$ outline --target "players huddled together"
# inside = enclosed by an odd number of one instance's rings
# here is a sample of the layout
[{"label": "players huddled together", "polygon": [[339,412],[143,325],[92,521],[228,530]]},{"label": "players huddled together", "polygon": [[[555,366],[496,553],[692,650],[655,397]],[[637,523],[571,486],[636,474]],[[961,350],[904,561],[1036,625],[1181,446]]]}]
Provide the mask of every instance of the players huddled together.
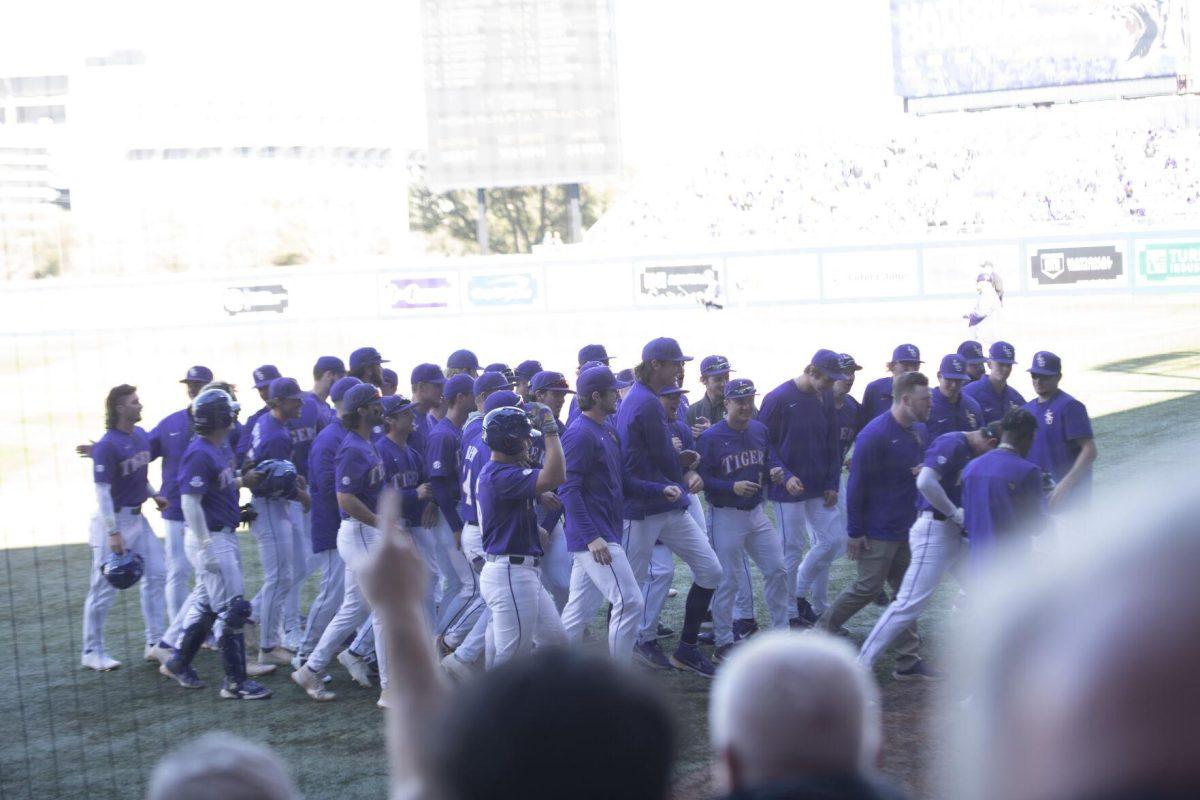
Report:
[{"label": "players huddled together", "polygon": [[[844,623],[872,601],[887,607],[862,645],[858,661],[868,668],[889,646],[896,652],[895,678],[937,680],[943,674],[922,657],[916,621],[948,571],[968,590],[971,572],[1000,546],[1052,539],[1058,515],[1088,501],[1096,448],[1086,406],[1060,389],[1062,361],[1048,350],[1035,353],[1028,368],[1035,397],[1027,401],[1009,382],[1017,356],[1012,344],[965,342],[927,378],[917,346],[895,347],[885,376],[868,383],[859,402],[850,394],[861,367],[852,355],[819,348],[799,375],[764,393],[720,354],[700,360],[701,398],[688,403],[684,353],[675,338],[648,341],[634,367],[615,373],[604,345],[581,348],[573,381],[535,360],[483,366],[469,349],[452,352],[445,366],[421,363],[410,370],[411,397],[399,395],[399,377],[372,346],[315,360],[310,391],[269,363],[252,371],[262,408],[244,416],[233,383],[217,381],[209,367],[193,365],[182,380],[190,403],[145,432],[136,387],[124,383],[108,392],[105,436],[77,450],[92,461],[98,507],[91,527],[92,571],[84,612],[82,666],[103,672],[121,666],[105,648],[104,623],[117,591],[139,583],[146,636],[144,658],[185,689],[204,688],[193,659],[205,645],[220,652],[222,698],[265,699],[272,692],[256,679],[282,668],[315,701],[334,701],[328,669],[334,659],[364,688],[380,683],[379,706],[389,705],[386,641],[363,586],[363,571],[388,535],[401,534],[419,556],[428,582],[421,606],[446,674],[460,680],[544,647],[579,643],[607,612],[607,649],[615,661],[712,677],[734,647],[758,630],[750,562],[758,566],[769,627],[845,632]],[[692,571],[676,646],[667,654],[659,643],[676,635],[658,621],[674,572],[674,555]],[[256,542],[263,576],[255,595],[248,596],[237,532],[245,524]],[[833,599],[828,588],[831,566],[843,552],[858,565],[855,580]],[[151,498],[165,521],[165,548],[142,513]],[[301,610],[301,589],[315,572],[320,584],[306,614]],[[383,514],[379,503],[384,491],[399,495],[399,514]],[[148,482],[148,464],[161,458],[162,486]],[[254,626],[258,652],[247,655],[244,630]]]}]

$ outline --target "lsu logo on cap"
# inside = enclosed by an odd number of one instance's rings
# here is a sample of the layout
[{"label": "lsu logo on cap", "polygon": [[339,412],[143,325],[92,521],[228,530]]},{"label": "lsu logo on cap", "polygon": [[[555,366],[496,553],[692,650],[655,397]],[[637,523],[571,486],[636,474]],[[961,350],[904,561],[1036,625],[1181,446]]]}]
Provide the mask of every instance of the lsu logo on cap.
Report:
[{"label": "lsu logo on cap", "polygon": [[919,357],[917,349],[913,346],[909,345],[906,349],[909,356],[913,357],[914,359]]},{"label": "lsu logo on cap", "polygon": [[1040,353],[1036,357],[1037,366],[1045,368],[1046,364],[1046,360],[1044,354]]},{"label": "lsu logo on cap", "polygon": [[964,372],[966,366],[965,361],[960,358],[954,358],[952,362],[953,367],[956,372]]},{"label": "lsu logo on cap", "polygon": [[1007,345],[1002,345],[1001,350],[1004,357],[1010,359],[1014,357],[1014,350],[1011,346]]},{"label": "lsu logo on cap", "polygon": [[191,478],[188,484],[195,488],[200,488],[204,485],[204,481],[202,477],[197,475]]}]

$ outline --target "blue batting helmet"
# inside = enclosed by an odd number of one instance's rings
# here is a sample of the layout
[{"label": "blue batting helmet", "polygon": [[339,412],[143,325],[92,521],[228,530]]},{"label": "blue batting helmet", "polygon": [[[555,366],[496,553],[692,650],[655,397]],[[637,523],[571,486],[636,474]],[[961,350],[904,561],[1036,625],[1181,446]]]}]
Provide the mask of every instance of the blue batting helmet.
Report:
[{"label": "blue batting helmet", "polygon": [[202,391],[192,402],[192,416],[196,433],[202,435],[210,434],[217,430],[231,426],[234,421],[236,412],[239,406],[228,393],[221,389],[212,388]]},{"label": "blue batting helmet", "polygon": [[269,498],[292,498],[296,492],[298,475],[294,465],[291,461],[280,459],[267,459],[255,465],[254,470],[262,476],[259,482],[252,491],[253,495]]},{"label": "blue batting helmet", "polygon": [[106,580],[117,589],[125,589],[135,585],[144,573],[144,562],[141,556],[131,550],[121,554],[111,552],[100,568]]},{"label": "blue batting helmet", "polygon": [[521,442],[542,434],[535,430],[526,412],[519,408],[505,406],[492,410],[485,415],[483,423],[483,441],[494,451],[513,456],[519,455],[522,451]]}]

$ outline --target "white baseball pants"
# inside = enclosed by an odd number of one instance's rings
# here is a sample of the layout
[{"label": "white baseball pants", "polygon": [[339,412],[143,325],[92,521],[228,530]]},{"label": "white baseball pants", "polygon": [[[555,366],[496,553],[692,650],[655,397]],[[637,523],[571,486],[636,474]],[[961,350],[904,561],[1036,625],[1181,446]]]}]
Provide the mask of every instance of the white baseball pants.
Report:
[{"label": "white baseball pants", "polygon": [[295,551],[293,528],[289,508],[290,501],[278,498],[253,497],[252,505],[258,515],[250,527],[258,545],[263,575],[263,583],[252,602],[254,619],[258,626],[260,649],[271,649],[281,644],[284,602],[292,584],[294,572],[293,564]]},{"label": "white baseball pants", "polygon": [[720,645],[733,644],[732,626],[734,601],[737,590],[737,576],[748,553],[764,577],[764,595],[773,628],[787,628],[789,618],[794,609],[789,591],[782,544],[778,532],[760,505],[745,511],[733,508],[712,508],[712,526],[714,545],[724,571],[711,605],[715,644]]},{"label": "white baseball pants", "polygon": [[293,537],[292,579],[290,587],[285,597],[283,612],[283,623],[285,635],[285,643],[292,649],[298,649],[303,635],[301,629],[304,618],[300,608],[300,595],[304,582],[316,569],[320,561],[312,549],[311,528],[311,514],[304,511],[302,504],[297,501],[288,501],[288,510]]},{"label": "white baseball pants", "polygon": [[492,613],[492,633],[495,651],[494,666],[500,665],[515,657],[529,655],[535,646],[542,647],[564,644],[566,640],[560,618],[551,597],[542,585],[538,567],[512,564],[505,561],[489,561],[484,564],[480,578],[480,584],[483,595]]},{"label": "white baseball pants", "polygon": [[185,548],[185,523],[181,520],[164,519],[166,568],[165,597],[169,620],[173,620],[185,605],[191,589],[191,579],[194,572]]},{"label": "white baseball pants", "polygon": [[[162,636],[167,622],[164,592],[165,572],[165,556],[162,543],[154,534],[144,516],[135,509],[121,508],[115,515],[116,523],[127,549],[140,555],[144,562],[143,575],[139,581],[140,600],[147,646],[156,644]],[[117,589],[110,584],[99,570],[111,551],[107,544],[107,532],[103,520],[97,514],[91,521],[90,542],[92,557],[89,590],[83,605],[83,652],[105,652],[103,629],[108,612],[116,597]]]},{"label": "white baseball pants", "polygon": [[573,564],[572,554],[567,548],[562,518],[548,533],[548,541],[540,567],[543,584],[554,600],[557,609],[561,612],[568,600],[572,578]]},{"label": "white baseball pants", "polygon": [[837,506],[826,507],[822,497],[797,502],[775,503],[776,519],[782,532],[789,587],[794,591],[797,598],[807,597],[818,615],[828,607],[828,582],[831,565],[845,544],[845,536]]},{"label": "white baseball pants", "polygon": [[466,556],[456,543],[453,530],[440,512],[433,530],[437,568],[443,582],[440,608],[434,631],[459,641],[466,636],[482,608],[481,597],[477,578]]},{"label": "white baseball pants", "polygon": [[230,527],[211,533],[207,552],[210,565],[206,566],[205,552],[196,536],[189,530],[184,538],[188,559],[198,578],[187,604],[172,624],[172,628],[179,627],[175,637],[165,640],[174,647],[178,645],[178,634],[201,619],[206,614],[215,614],[217,618],[212,629],[213,636],[218,639],[223,635],[230,600],[244,594],[244,585],[236,535]]},{"label": "white baseball pants", "polygon": [[858,659],[859,663],[869,669],[883,651],[889,647],[899,634],[913,624],[928,604],[946,572],[951,569],[967,554],[967,542],[955,522],[934,520],[931,511],[921,513],[910,529],[909,540],[911,559],[895,599],[884,611],[863,643]]},{"label": "white baseball pants", "polygon": [[[377,549],[383,539],[377,529],[350,518],[341,522],[337,538],[337,552],[345,564],[344,581],[344,594],[342,604],[325,629],[317,645],[307,660],[308,667],[318,673],[325,669],[344,642],[367,618],[370,613],[370,608],[355,574],[364,566],[369,555]],[[381,633],[378,625],[374,631],[376,638],[376,655],[381,675],[386,668],[386,656]]]},{"label": "white baseball pants", "polygon": [[573,643],[580,642],[583,633],[605,599],[613,604],[608,626],[609,651],[615,661],[624,664],[630,662],[638,631],[641,627],[644,602],[640,588],[622,547],[610,541],[608,548],[612,563],[608,565],[600,565],[589,550],[572,553],[573,563],[569,599],[562,613],[562,624],[567,641]]},{"label": "white baseball pants", "polygon": [[639,635],[638,641],[650,641],[657,637],[657,623],[673,582],[675,573],[675,565],[673,553],[664,545],[656,544],[653,549],[648,570],[639,585],[643,598],[643,610],[640,630],[651,630],[644,638]]},{"label": "white baseball pants", "polygon": [[315,648],[328,624],[341,606],[344,596],[345,565],[336,548],[314,553],[314,558],[319,566],[321,578],[318,592],[310,607],[304,633],[299,646],[298,654],[304,659]]}]

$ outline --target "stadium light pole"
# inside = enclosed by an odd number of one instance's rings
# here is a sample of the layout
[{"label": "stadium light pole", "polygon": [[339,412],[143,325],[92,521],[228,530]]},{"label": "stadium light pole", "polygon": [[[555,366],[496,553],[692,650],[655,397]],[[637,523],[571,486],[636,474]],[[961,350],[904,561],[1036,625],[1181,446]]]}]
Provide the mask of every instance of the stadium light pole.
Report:
[{"label": "stadium light pole", "polygon": [[567,184],[568,209],[569,213],[569,241],[573,244],[580,243],[582,239],[582,222],[580,202],[580,184],[576,183]]},{"label": "stadium light pole", "polygon": [[481,254],[486,255],[489,253],[489,242],[488,227],[486,215],[487,206],[486,199],[486,190],[478,187],[476,196],[477,198],[477,240]]}]

